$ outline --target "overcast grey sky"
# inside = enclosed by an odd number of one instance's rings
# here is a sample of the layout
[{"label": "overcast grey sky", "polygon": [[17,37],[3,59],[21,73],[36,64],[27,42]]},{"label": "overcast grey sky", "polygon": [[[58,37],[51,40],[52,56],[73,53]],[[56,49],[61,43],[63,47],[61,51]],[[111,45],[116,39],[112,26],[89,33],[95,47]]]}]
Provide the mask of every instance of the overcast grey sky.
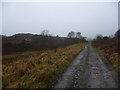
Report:
[{"label": "overcast grey sky", "polygon": [[3,29],[2,33],[5,35],[12,35],[18,33],[37,33],[37,34],[41,33],[42,30],[45,29],[49,30],[49,33],[55,35],[63,36],[67,36],[68,32],[73,31],[78,32],[78,31],[82,33],[83,36],[89,37],[93,38],[96,34],[111,35],[115,33],[117,31],[118,27],[118,3],[116,2],[87,2],[81,3],[83,2],[75,3],[66,2],[62,3],[57,3],[53,2],[47,3],[38,2],[40,3],[26,2],[28,3],[23,2],[15,3],[16,2],[13,2],[9,3],[3,3]]}]

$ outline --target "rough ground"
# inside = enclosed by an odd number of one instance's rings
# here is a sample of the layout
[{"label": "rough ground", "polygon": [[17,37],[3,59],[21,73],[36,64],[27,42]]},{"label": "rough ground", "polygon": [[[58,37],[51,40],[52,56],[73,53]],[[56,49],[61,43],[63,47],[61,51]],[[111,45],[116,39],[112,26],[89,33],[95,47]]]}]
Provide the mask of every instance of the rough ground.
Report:
[{"label": "rough ground", "polygon": [[104,59],[95,51],[91,45],[86,45],[85,49],[77,56],[65,71],[59,79],[58,77],[57,83],[52,87],[57,88],[117,88],[117,73],[106,64],[104,63]]}]

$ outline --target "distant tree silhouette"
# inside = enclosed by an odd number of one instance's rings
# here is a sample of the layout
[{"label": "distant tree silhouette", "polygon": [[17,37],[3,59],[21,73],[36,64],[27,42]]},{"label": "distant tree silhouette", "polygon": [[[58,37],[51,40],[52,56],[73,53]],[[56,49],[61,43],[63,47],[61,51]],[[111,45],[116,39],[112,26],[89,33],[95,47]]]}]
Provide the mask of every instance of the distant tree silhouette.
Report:
[{"label": "distant tree silhouette", "polygon": [[81,33],[82,32],[77,32],[76,34],[76,38],[82,38]]},{"label": "distant tree silhouette", "polygon": [[115,33],[115,37],[116,37],[120,38],[120,29]]},{"label": "distant tree silhouette", "polygon": [[104,35],[103,39],[109,39],[109,37],[105,36]]},{"label": "distant tree silhouette", "polygon": [[102,40],[103,38],[104,37],[100,34],[96,36],[96,40]]},{"label": "distant tree silhouette", "polygon": [[69,32],[67,36],[69,38],[75,38],[75,32]]},{"label": "distant tree silhouette", "polygon": [[41,33],[42,36],[48,36],[48,30],[43,30]]}]

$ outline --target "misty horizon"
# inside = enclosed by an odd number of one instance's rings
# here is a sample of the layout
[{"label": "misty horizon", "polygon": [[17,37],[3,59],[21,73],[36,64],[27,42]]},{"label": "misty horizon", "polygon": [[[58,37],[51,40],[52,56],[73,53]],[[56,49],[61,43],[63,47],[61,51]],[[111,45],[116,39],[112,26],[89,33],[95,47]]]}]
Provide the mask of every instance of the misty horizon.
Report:
[{"label": "misty horizon", "polygon": [[2,34],[7,36],[11,36],[11,35],[20,33],[24,33],[41,34],[41,30],[42,32],[45,28],[46,29],[50,32],[48,33],[51,34],[54,36],[66,37],[68,33],[72,31],[77,32],[81,32],[81,35],[90,38],[94,38],[96,35],[101,34],[104,36],[114,35],[114,34],[118,29],[118,3],[116,2],[105,2],[99,3],[99,2],[79,3],[54,3],[56,2],[50,3],[17,3],[14,2],[10,3],[3,3],[3,29]]}]

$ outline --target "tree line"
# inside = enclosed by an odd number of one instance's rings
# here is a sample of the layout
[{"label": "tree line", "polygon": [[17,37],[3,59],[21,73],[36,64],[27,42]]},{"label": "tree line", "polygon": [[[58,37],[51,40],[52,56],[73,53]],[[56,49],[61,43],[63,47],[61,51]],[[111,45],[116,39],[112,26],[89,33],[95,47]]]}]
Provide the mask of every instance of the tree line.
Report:
[{"label": "tree line", "polygon": [[[111,49],[113,49],[115,51],[120,54],[120,29],[116,31],[115,34],[112,37],[111,36],[104,36],[100,34],[100,35],[98,35],[93,39],[93,42],[94,44],[102,45],[102,46],[105,46],[106,45],[106,47],[111,47]],[[115,49],[115,50],[114,49]]]},{"label": "tree line", "polygon": [[40,35],[34,34],[18,34],[8,37],[7,36],[3,36],[2,41],[2,51],[3,55],[6,54],[8,54],[18,52],[29,51],[40,50],[44,50],[53,49],[57,50],[57,48],[62,47],[69,45],[76,44],[74,43],[86,42],[86,41],[85,37],[82,37],[80,32],[76,33],[76,37],[74,32],[74,38],[73,36],[73,32],[69,32],[67,36],[68,37],[51,36],[53,35],[49,34],[48,30],[43,30]]},{"label": "tree line", "polygon": [[93,40],[93,42],[97,42],[101,40],[108,39],[117,38],[119,41],[120,37],[120,29],[118,30],[117,30],[113,36],[103,36],[102,34],[96,35],[96,36]]}]

